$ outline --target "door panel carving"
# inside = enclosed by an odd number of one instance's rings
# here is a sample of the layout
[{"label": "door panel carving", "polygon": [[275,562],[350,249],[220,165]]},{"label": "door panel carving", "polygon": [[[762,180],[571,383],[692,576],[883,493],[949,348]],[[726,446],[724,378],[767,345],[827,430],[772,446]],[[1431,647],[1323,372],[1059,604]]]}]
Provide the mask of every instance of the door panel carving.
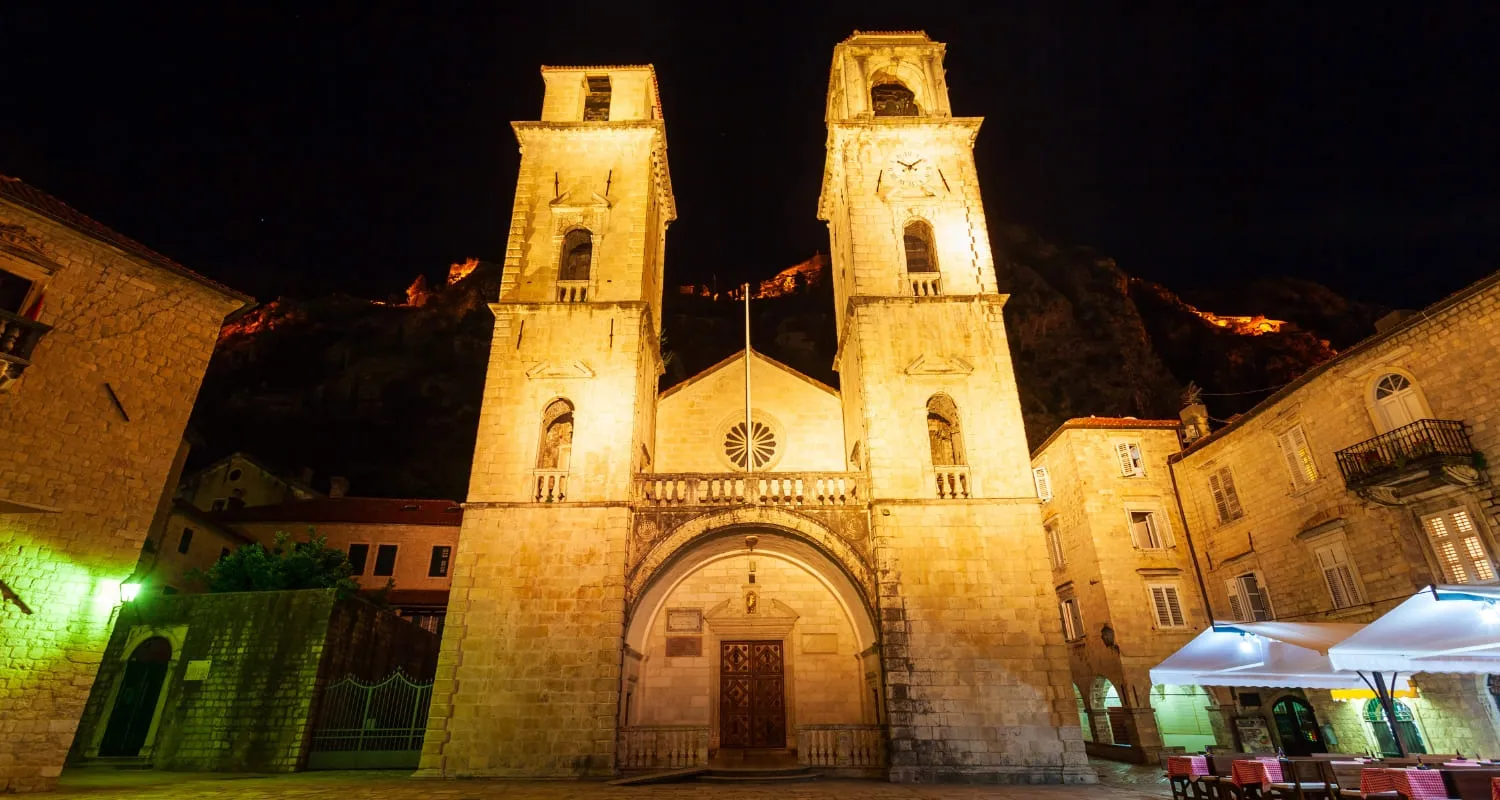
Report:
[{"label": "door panel carving", "polygon": [[720,683],[720,748],[782,748],[786,746],[783,662],[783,643],[779,641],[725,642],[721,644]]}]

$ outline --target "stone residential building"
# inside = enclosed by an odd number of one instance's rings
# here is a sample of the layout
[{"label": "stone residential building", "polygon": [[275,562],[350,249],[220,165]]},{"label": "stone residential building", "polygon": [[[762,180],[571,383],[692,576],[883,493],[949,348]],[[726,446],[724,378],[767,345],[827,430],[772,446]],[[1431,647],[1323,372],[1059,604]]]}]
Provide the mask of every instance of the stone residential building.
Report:
[{"label": "stone residential building", "polygon": [[[240,507],[268,505],[320,498],[326,495],[310,487],[311,470],[307,470],[302,478],[291,478],[266,465],[250,454],[237,452],[225,457],[183,479],[176,491],[176,498],[202,511],[218,511]],[[332,478],[330,494],[342,495],[349,486],[342,479]]]},{"label": "stone residential building", "polygon": [[658,393],[664,239],[676,214],[655,72],[650,66],[545,67],[541,120],[512,123],[522,154],[470,485],[453,571],[453,587],[419,776],[570,776],[704,762],[712,753],[782,748],[810,766],[909,781],[1082,782],[1095,780],[1086,762],[1032,478],[972,148],[981,119],[952,115],[943,68],[944,46],[919,32],[857,32],[835,47],[826,105],[828,155],[816,212],[829,225],[841,389],[831,390],[755,353],[729,359],[673,391]]},{"label": "stone residential building", "polygon": [[1207,711],[1213,700],[1201,687],[1153,686],[1148,671],[1193,638],[1208,623],[1189,542],[1182,525],[1168,461],[1180,451],[1180,421],[1090,417],[1068,420],[1035,450],[1032,461],[1038,495],[1043,501],[1043,523],[1072,671],[1073,688],[1089,753],[1115,759],[1154,764],[1162,747],[1184,747],[1194,753],[1216,743],[1215,726],[1227,724]]},{"label": "stone residential building", "polygon": [[15,178],[0,176],[0,627],[7,643],[24,642],[0,650],[0,793],[49,789],[56,782],[121,602],[120,584],[132,571],[174,467],[188,416],[223,320],[252,299],[205,278],[88,217],[55,198]]},{"label": "stone residential building", "polygon": [[[1500,277],[1497,273],[1364,340],[1297,379],[1173,458],[1172,467],[1214,615],[1217,619],[1368,622],[1428,584],[1495,583],[1500,506],[1487,460],[1500,453],[1500,369]],[[1235,691],[1236,714],[1262,714],[1285,750],[1394,751],[1391,729],[1364,697],[1335,702],[1329,691],[1265,689]],[[1495,676],[1413,675],[1419,697],[1402,699],[1397,712],[1409,740],[1429,752],[1500,754],[1499,680]]]}]

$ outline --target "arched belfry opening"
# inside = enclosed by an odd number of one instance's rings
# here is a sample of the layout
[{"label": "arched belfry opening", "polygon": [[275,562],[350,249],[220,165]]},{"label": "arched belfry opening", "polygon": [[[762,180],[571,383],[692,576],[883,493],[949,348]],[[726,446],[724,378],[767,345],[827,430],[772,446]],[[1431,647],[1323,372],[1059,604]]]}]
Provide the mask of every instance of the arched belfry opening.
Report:
[{"label": "arched belfry opening", "polygon": [[921,113],[914,93],[900,82],[890,79],[886,79],[874,84],[871,89],[871,104],[874,116],[879,117],[902,116],[917,116]]},{"label": "arched belfry opening", "polygon": [[959,413],[955,403],[947,394],[939,393],[931,397],[927,404],[927,418],[931,458],[933,466],[954,466],[966,464]]},{"label": "arched belfry opening", "polygon": [[541,439],[538,451],[537,468],[545,470],[568,470],[573,439],[574,421],[574,408],[572,402],[560,397],[548,404],[543,413]]},{"label": "arched belfry opening", "polygon": [[907,270],[911,273],[930,273],[939,271],[935,255],[932,227],[924,220],[913,220],[904,226],[903,239]]},{"label": "arched belfry opening", "polygon": [[559,269],[559,281],[589,281],[591,271],[593,242],[591,232],[582,228],[569,231],[564,238],[561,254],[561,261]]}]

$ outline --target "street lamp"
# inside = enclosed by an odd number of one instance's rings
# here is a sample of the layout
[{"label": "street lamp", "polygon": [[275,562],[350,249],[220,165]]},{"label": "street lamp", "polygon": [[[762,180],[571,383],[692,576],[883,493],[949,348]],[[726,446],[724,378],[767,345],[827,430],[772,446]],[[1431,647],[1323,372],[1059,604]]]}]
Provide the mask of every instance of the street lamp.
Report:
[{"label": "street lamp", "polygon": [[122,603],[132,603],[139,594],[146,577],[138,565],[136,570],[129,576],[121,582],[119,589]]}]

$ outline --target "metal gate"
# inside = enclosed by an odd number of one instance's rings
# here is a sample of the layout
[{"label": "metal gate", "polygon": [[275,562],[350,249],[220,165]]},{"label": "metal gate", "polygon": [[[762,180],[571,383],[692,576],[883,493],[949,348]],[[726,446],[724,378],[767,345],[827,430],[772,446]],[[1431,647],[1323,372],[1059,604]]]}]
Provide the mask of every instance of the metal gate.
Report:
[{"label": "metal gate", "polygon": [[431,699],[433,683],[414,683],[399,669],[381,681],[371,684],[350,676],[325,688],[314,723],[307,769],[349,769],[416,768],[419,763]]}]

